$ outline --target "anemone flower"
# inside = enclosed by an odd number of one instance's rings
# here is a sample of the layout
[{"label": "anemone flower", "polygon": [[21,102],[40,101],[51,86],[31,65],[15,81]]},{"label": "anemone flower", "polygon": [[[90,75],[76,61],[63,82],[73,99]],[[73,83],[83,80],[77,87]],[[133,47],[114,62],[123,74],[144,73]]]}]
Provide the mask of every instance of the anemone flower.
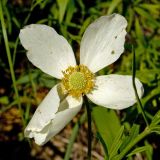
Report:
[{"label": "anemone flower", "polygon": [[[114,14],[107,16],[102,16],[88,26],[82,38],[80,46],[80,64],[77,66],[73,50],[65,38],[57,33],[54,29],[46,25],[38,24],[31,24],[20,30],[20,40],[23,46],[27,51],[27,56],[30,62],[44,72],[56,78],[61,80],[58,84],[54,86],[40,104],[29,123],[24,132],[26,137],[33,138],[37,144],[42,145],[48,141],[55,135],[63,129],[80,110],[83,102],[83,96],[86,95],[89,99],[89,100],[98,105],[113,109],[123,109],[133,105],[136,101],[134,90],[132,84],[132,76],[111,74],[107,75],[96,76],[95,73],[116,61],[124,51],[124,46],[127,22],[125,18],[118,14]],[[140,81],[136,78],[136,85],[139,97],[142,97],[143,91],[143,87]]]}]

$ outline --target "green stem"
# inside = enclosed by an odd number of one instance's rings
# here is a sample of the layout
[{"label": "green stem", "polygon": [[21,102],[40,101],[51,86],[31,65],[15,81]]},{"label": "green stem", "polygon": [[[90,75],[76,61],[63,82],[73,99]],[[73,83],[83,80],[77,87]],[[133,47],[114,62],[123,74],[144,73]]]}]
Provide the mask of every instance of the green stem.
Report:
[{"label": "green stem", "polygon": [[34,9],[42,0],[38,1],[32,0],[31,2],[31,6],[28,14],[24,21],[23,26],[25,26],[28,22],[31,16],[32,12]]},{"label": "green stem", "polygon": [[133,147],[140,141],[149,134],[150,134],[150,129],[147,127],[144,131],[135,138],[132,142],[128,144],[126,148],[124,148],[122,152],[117,156],[116,155],[115,160],[121,160],[123,157],[124,159],[124,157],[129,151],[132,147]]},{"label": "green stem", "polygon": [[16,84],[16,80],[14,71],[13,67],[13,63],[12,62],[10,50],[8,40],[7,33],[6,31],[4,19],[2,5],[2,1],[0,0],[0,17],[2,29],[2,31],[4,39],[6,51],[9,65],[10,70],[11,74],[11,76],[13,84],[14,89],[16,96],[16,98],[18,102],[18,107],[20,111],[23,124],[24,126],[25,124],[25,123],[22,110],[21,107],[21,106],[18,90]]},{"label": "green stem", "polygon": [[34,0],[31,1],[31,6],[28,14],[24,21],[23,25],[24,27],[27,23],[29,19],[34,8],[33,7]]},{"label": "green stem", "polygon": [[142,104],[138,95],[136,86],[135,81],[136,71],[136,67],[135,52],[134,47],[132,47],[133,59],[133,67],[132,65],[133,73],[132,80],[133,86],[135,93],[135,94],[139,108],[141,112],[147,126],[149,126],[149,124],[146,117]]},{"label": "green stem", "polygon": [[31,81],[31,86],[33,90],[33,94],[36,101],[36,104],[38,104],[37,93],[36,84],[35,86],[34,80],[32,76],[32,74],[30,70],[30,65],[28,64],[29,77],[30,83]]},{"label": "green stem", "polygon": [[85,120],[86,118],[86,113],[82,115],[80,119],[75,125],[72,132],[69,143],[67,147],[67,150],[65,154],[64,160],[69,160],[70,158],[71,153],[75,139],[76,139],[78,133],[79,127]]},{"label": "green stem", "polygon": [[92,121],[91,116],[91,110],[88,100],[86,96],[84,96],[84,99],[87,112],[88,127],[88,160],[91,160],[91,156],[92,144],[92,134],[91,121]]},{"label": "green stem", "polygon": [[16,58],[17,48],[19,41],[19,35],[16,39],[14,47],[13,55],[13,59],[12,57],[13,60],[12,59],[13,64],[13,68],[14,67]]}]

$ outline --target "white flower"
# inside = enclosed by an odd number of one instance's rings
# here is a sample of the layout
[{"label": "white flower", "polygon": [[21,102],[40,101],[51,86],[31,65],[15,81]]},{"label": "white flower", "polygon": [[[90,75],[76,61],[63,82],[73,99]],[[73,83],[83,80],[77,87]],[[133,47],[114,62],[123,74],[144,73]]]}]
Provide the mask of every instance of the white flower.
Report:
[{"label": "white flower", "polygon": [[[122,16],[118,14],[113,14],[109,16],[102,16],[90,25],[86,30],[83,36],[80,47],[80,66],[76,65],[76,61],[71,47],[65,38],[61,36],[52,28],[46,25],[34,24],[27,26],[20,31],[20,40],[22,44],[27,51],[27,56],[30,61],[44,72],[63,81],[60,83],[53,87],[44,99],[39,106],[25,130],[25,137],[34,138],[36,143],[40,145],[45,144],[48,140],[59,132],[80,110],[83,102],[83,95],[85,94],[95,104],[109,108],[116,109],[123,109],[133,105],[136,101],[135,94],[132,85],[132,77],[130,76],[117,75],[113,74],[94,77],[94,73],[116,61],[124,51],[124,45],[126,32],[125,29],[127,25],[126,19]],[[136,78],[136,84],[139,96],[141,97],[143,93],[143,87],[140,81]]]}]

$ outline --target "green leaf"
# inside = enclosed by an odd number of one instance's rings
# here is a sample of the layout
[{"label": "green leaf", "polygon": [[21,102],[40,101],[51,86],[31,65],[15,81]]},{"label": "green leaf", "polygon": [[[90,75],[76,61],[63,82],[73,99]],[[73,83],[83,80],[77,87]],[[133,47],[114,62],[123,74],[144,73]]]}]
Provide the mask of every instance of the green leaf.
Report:
[{"label": "green leaf", "polygon": [[55,79],[51,76],[44,74],[40,77],[39,81],[41,86],[44,86],[48,88],[52,88],[55,84],[56,86],[57,80]]},{"label": "green leaf", "polygon": [[2,96],[4,97],[0,97],[0,103],[3,104],[9,104],[9,100],[7,96]]},{"label": "green leaf", "polygon": [[140,19],[136,18],[135,23],[135,29],[137,38],[141,41],[141,43],[145,45],[145,41],[143,31],[142,33],[142,29],[140,25],[139,20]]},{"label": "green leaf", "polygon": [[[142,102],[143,106],[146,106],[148,102],[152,99],[155,99],[153,98],[159,96],[160,92],[160,87],[158,87],[156,88],[151,91],[150,92],[148,95],[143,98]],[[157,105],[157,107],[158,107],[158,106]]]},{"label": "green leaf", "polygon": [[79,33],[81,36],[83,34],[87,27],[91,22],[92,17],[87,17],[89,18],[86,18],[82,25],[80,30]]},{"label": "green leaf", "polygon": [[150,149],[150,147],[148,146],[142,146],[144,147],[139,147],[135,149],[132,151],[130,151],[132,152],[128,154],[127,157],[134,155],[138,153],[144,152],[145,151],[149,151]]},{"label": "green leaf", "polygon": [[151,124],[150,123],[151,128],[153,126],[155,126],[160,123],[160,111],[158,111],[153,118]]},{"label": "green leaf", "polygon": [[129,16],[128,20],[128,24],[127,31],[130,32],[134,18],[134,11],[130,6],[128,9],[128,18]]},{"label": "green leaf", "polygon": [[68,8],[66,14],[66,19],[65,20],[66,24],[69,24],[70,23],[72,18],[74,14],[74,11],[75,13],[77,9],[76,9],[75,5],[74,0],[70,0],[68,4]]},{"label": "green leaf", "polygon": [[119,131],[118,131],[116,136],[113,141],[111,147],[109,151],[109,155],[110,159],[116,155],[117,155],[117,153],[122,143],[122,138],[124,130],[124,126],[122,126]]},{"label": "green leaf", "polygon": [[[59,10],[57,9],[57,5],[55,4],[53,4],[50,9],[51,14],[53,17],[53,18],[57,20],[59,16]],[[52,21],[51,20],[48,20],[48,25],[50,22],[51,21],[52,24]]]},{"label": "green leaf", "polygon": [[152,127],[150,128],[152,133],[156,133],[156,134],[160,135],[160,126],[155,126],[157,127]]},{"label": "green leaf", "polygon": [[160,5],[156,4],[150,4],[144,3],[140,5],[140,7],[145,9],[149,11],[150,12],[151,12],[156,15],[160,14],[159,13],[160,7]]},{"label": "green leaf", "polygon": [[112,144],[113,141],[116,136],[118,131],[119,131],[121,124],[120,126],[120,122],[115,112],[112,110],[107,109],[103,107],[101,107],[97,106],[99,107],[94,107],[92,113],[93,118],[95,122],[96,126],[104,141],[107,144],[108,150]]},{"label": "green leaf", "polygon": [[114,12],[115,8],[119,5],[122,0],[112,0],[109,6],[108,12],[107,13],[108,15]]},{"label": "green leaf", "polygon": [[[30,79],[28,74],[26,75],[24,75],[19,78],[16,83],[19,84],[25,84],[30,82]],[[36,79],[38,77],[39,73],[40,72],[33,72],[35,73],[30,73],[32,77],[32,79]]]},{"label": "green leaf", "polygon": [[159,69],[142,69],[144,70],[140,70],[136,71],[136,75],[139,79],[140,77],[140,80],[144,83],[149,83],[150,81],[150,83],[154,81],[157,75],[160,74],[159,71]]},{"label": "green leaf", "polygon": [[146,156],[146,159],[148,160],[152,160],[153,154],[153,146],[151,144],[150,145],[148,141],[143,142],[145,143],[145,147],[146,145],[149,149],[145,152]]},{"label": "green leaf", "polygon": [[125,137],[122,144],[120,148],[121,152],[133,139],[134,141],[135,137],[137,137],[139,133],[140,126],[136,124],[134,124],[131,129],[129,135]]},{"label": "green leaf", "polygon": [[67,5],[69,1],[70,0],[57,0],[57,2],[59,9],[59,22],[61,23],[64,18],[65,10],[66,12]]},{"label": "green leaf", "polygon": [[138,7],[133,8],[135,9],[138,14],[144,18],[148,19],[148,20],[156,26],[158,26],[156,27],[160,26],[160,23],[154,19],[152,15],[145,11],[145,10]]},{"label": "green leaf", "polygon": [[96,137],[97,135],[97,137],[100,141],[103,147],[105,154],[106,158],[104,159],[108,160],[109,159],[108,154],[108,150],[106,145],[102,137],[98,131]]}]

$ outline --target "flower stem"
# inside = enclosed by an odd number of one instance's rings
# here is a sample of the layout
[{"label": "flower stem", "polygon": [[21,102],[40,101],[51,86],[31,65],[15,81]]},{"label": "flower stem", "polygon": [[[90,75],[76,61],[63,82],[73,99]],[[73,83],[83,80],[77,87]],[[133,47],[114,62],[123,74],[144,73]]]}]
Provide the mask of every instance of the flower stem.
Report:
[{"label": "flower stem", "polygon": [[133,86],[135,93],[136,98],[137,100],[138,106],[141,112],[147,126],[149,126],[149,124],[147,120],[146,115],[141,102],[139,97],[138,94],[135,82],[136,70],[136,62],[135,57],[136,59],[135,55],[135,51],[133,45],[132,47],[133,60],[133,64],[132,68],[133,72],[132,75],[133,73],[132,80]]},{"label": "flower stem", "polygon": [[91,160],[91,156],[92,144],[92,134],[91,121],[92,123],[91,114],[91,110],[88,100],[86,96],[84,96],[85,104],[87,112],[88,126],[88,160]]}]

